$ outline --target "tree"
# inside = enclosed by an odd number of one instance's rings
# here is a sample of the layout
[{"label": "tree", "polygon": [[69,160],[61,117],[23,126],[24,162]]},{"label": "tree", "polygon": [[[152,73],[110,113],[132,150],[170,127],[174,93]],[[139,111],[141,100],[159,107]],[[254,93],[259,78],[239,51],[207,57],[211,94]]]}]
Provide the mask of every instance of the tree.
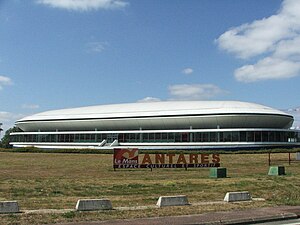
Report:
[{"label": "tree", "polygon": [[17,127],[13,127],[9,129],[5,132],[5,133],[2,139],[1,140],[0,147],[5,148],[12,148],[12,145],[9,144],[10,140],[10,133],[14,132],[18,132],[21,130]]}]

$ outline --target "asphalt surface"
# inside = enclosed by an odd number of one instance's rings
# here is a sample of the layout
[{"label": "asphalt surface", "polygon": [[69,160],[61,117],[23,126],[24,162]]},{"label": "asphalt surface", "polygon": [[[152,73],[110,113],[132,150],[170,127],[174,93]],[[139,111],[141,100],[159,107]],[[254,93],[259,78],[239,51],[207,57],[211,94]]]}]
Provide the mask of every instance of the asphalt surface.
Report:
[{"label": "asphalt surface", "polygon": [[[104,221],[82,222],[72,223],[63,223],[59,225],[193,225],[200,224],[198,225],[208,224],[206,225],[215,224],[260,224],[258,223],[264,224],[270,222],[272,222],[268,224],[288,224],[289,220],[292,224],[300,224],[297,219],[300,217],[300,206],[278,206],[280,207],[275,207],[259,208],[255,209],[234,211],[222,212],[214,212],[195,215],[178,216],[164,217],[144,218],[136,219],[116,220]],[[274,223],[279,221],[281,223]]]},{"label": "asphalt surface", "polygon": [[278,221],[269,222],[259,223],[255,225],[299,225],[300,223],[300,219],[292,219],[288,220],[284,220]]}]

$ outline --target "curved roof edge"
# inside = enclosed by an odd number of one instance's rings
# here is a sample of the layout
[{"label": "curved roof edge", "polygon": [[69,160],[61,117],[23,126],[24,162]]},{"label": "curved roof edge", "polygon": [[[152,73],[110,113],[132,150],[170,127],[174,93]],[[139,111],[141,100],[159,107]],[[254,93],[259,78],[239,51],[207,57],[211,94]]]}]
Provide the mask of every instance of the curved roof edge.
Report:
[{"label": "curved roof edge", "polygon": [[238,114],[246,113],[253,114],[269,114],[287,116],[293,118],[293,116],[279,110],[262,105],[254,103],[235,101],[162,101],[158,102],[134,103],[112,104],[73,108],[64,109],[47,111],[29,116],[28,116],[17,121],[16,123],[28,121],[58,120],[69,119],[109,118],[136,117],[143,116],[147,117],[156,116],[168,116],[191,115],[199,114],[197,115],[218,114],[229,114],[233,113]]}]

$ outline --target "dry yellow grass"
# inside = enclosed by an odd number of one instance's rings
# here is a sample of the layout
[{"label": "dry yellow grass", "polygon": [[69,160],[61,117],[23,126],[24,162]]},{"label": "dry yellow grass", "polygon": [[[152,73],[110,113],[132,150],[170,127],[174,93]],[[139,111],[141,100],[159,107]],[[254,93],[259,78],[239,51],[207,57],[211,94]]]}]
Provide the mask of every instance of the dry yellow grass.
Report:
[{"label": "dry yellow grass", "polygon": [[[227,168],[228,178],[222,179],[209,179],[209,169],[160,169],[149,170],[145,169],[129,170],[120,170],[114,171],[112,167],[112,155],[106,154],[60,154],[38,153],[16,153],[0,152],[0,200],[18,200],[22,210],[29,209],[63,209],[74,208],[77,200],[83,198],[110,198],[114,207],[121,206],[154,205],[160,195],[174,195],[183,194],[187,195],[191,203],[203,201],[213,201],[222,200],[227,191],[249,191],[253,197],[265,198],[267,202],[259,202],[248,204],[243,204],[183,207],[172,207],[172,209],[150,209],[137,212],[131,211],[120,211],[85,213],[76,213],[37,215],[0,215],[0,223],[20,222],[27,225],[28,221],[35,224],[61,221],[72,221],[120,218],[129,218],[149,216],[160,216],[178,214],[200,213],[205,211],[224,210],[235,208],[258,207],[267,205],[300,204],[300,163],[276,162],[285,165],[287,176],[271,177],[267,175],[268,169],[268,154],[221,154],[221,166]],[[288,159],[288,153],[277,153],[272,155],[272,160]]]}]

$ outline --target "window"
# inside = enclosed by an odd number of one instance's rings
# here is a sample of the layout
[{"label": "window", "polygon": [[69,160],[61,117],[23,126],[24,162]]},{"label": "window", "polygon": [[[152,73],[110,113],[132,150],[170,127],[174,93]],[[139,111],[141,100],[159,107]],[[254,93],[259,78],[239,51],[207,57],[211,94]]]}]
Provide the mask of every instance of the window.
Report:
[{"label": "window", "polygon": [[254,132],[250,131],[247,131],[247,142],[254,142]]},{"label": "window", "polygon": [[70,136],[71,135],[67,134],[65,136],[65,142],[70,142]]},{"label": "window", "polygon": [[168,140],[168,134],[166,133],[162,133],[162,142],[167,142]]},{"label": "window", "polygon": [[147,133],[143,133],[142,136],[142,141],[145,142],[149,142],[149,134]]},{"label": "window", "polygon": [[155,133],[155,141],[157,142],[161,142],[161,133]]},{"label": "window", "polygon": [[269,140],[268,136],[268,132],[267,131],[263,131],[262,134],[262,141],[264,142],[268,142]]},{"label": "window", "polygon": [[125,142],[125,134],[122,133],[118,135],[118,141],[121,142]]},{"label": "window", "polygon": [[133,133],[129,134],[130,139],[129,137],[130,141],[131,142],[136,142],[136,134],[134,133]]},{"label": "window", "polygon": [[259,131],[255,131],[254,134],[255,138],[254,136],[255,139],[255,142],[261,142],[261,132]]},{"label": "window", "polygon": [[168,141],[171,142],[175,142],[175,137],[174,133],[168,133]]},{"label": "window", "polygon": [[275,134],[275,142],[280,142],[280,132],[276,131]]},{"label": "window", "polygon": [[[91,134],[91,142],[95,142],[96,136],[95,134]],[[70,135],[70,142],[72,138],[71,137]]]},{"label": "window", "polygon": [[80,142],[85,142],[85,135],[84,134],[80,134]]},{"label": "window", "polygon": [[154,142],[154,133],[149,133],[149,142]]},{"label": "window", "polygon": [[195,133],[193,134],[194,140],[194,142],[201,142],[201,133]]},{"label": "window", "polygon": [[233,133],[232,131],[232,142],[238,142],[239,140],[239,132],[234,131]]},{"label": "window", "polygon": [[287,133],[285,132],[280,132],[280,141],[283,142],[287,142]]},{"label": "window", "polygon": [[175,133],[175,142],[181,142],[181,133]]},{"label": "window", "polygon": [[74,136],[74,140],[75,142],[79,142],[79,139],[80,135],[79,134],[75,134]]},{"label": "window", "polygon": [[232,140],[232,133],[230,132],[224,132],[223,137],[223,141],[226,142],[231,142]]},{"label": "window", "polygon": [[222,142],[224,141],[224,132],[219,132],[219,141]]},{"label": "window", "polygon": [[59,134],[59,140],[57,141],[61,142],[64,142],[64,135],[63,134]]},{"label": "window", "polygon": [[275,142],[275,132],[274,131],[270,131],[268,132],[269,136],[269,142]]},{"label": "window", "polygon": [[247,138],[246,140],[246,131],[241,131],[240,134],[240,142],[246,142]]},{"label": "window", "polygon": [[202,141],[204,142],[208,142],[209,140],[209,133],[207,132],[202,133],[203,137],[202,135],[203,138]]},{"label": "window", "polygon": [[189,137],[188,133],[183,133],[181,134],[182,138],[182,142],[189,142]]},{"label": "window", "polygon": [[57,142],[57,135],[56,134],[52,134],[51,136],[50,134],[50,141],[53,142]]},{"label": "window", "polygon": [[217,134],[214,132],[210,132],[209,135],[210,139],[208,140],[211,142],[216,142],[217,140]]}]

